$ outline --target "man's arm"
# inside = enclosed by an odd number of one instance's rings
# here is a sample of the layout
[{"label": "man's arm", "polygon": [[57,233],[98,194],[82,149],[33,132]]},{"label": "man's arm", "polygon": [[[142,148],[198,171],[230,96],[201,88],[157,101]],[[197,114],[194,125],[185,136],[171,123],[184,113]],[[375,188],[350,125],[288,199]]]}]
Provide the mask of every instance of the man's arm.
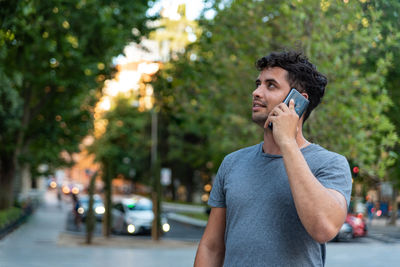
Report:
[{"label": "man's arm", "polygon": [[273,122],[274,126],[273,135],[275,141],[279,147],[282,154],[288,178],[296,209],[302,224],[313,239],[320,243],[324,243],[334,238],[339,231],[345,219],[347,212],[347,204],[343,195],[335,190],[326,188],[322,185],[312,173],[298,146],[296,141],[298,121],[299,119],[294,109],[294,101],[291,100],[288,108],[285,104],[281,104],[274,108],[266,123]]},{"label": "man's arm", "polygon": [[197,252],[194,265],[196,267],[203,267],[208,266],[219,267],[223,265],[224,258],[225,254],[225,246],[224,239],[226,223],[226,208],[212,208],[211,211],[206,229],[200,242]]},{"label": "man's arm", "polygon": [[281,146],[281,150],[291,189],[297,212],[302,223],[306,230],[317,242],[322,243],[326,242],[334,238],[340,229],[345,219],[347,212],[347,205],[344,196],[340,193],[332,189],[325,188],[312,173],[295,141],[294,144],[288,144]]}]

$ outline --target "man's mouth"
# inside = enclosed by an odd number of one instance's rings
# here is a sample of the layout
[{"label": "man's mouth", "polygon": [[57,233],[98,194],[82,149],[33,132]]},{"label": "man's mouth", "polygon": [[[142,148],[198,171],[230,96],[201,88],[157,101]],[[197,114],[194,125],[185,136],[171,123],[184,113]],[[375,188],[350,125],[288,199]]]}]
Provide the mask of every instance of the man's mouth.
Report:
[{"label": "man's mouth", "polygon": [[267,106],[261,102],[257,101],[254,101],[253,104],[253,109],[256,108],[264,108]]}]

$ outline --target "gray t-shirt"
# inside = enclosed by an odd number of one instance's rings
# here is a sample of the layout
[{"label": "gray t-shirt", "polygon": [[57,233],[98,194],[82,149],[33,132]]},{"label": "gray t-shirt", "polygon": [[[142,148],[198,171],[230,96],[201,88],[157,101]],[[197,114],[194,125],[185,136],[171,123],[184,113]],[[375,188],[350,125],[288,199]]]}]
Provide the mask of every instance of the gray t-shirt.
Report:
[{"label": "gray t-shirt", "polygon": [[[223,161],[216,176],[208,203],[212,207],[226,207],[225,256],[224,266],[297,266],[323,266],[325,262],[325,244],[319,244],[307,233],[298,216],[292,196],[282,156],[263,153],[262,147],[263,143],[242,149],[227,155]],[[350,169],[346,158],[340,155],[329,151],[316,144],[310,144],[301,150],[313,174],[326,188],[330,188],[342,193],[349,205],[352,184]]]}]

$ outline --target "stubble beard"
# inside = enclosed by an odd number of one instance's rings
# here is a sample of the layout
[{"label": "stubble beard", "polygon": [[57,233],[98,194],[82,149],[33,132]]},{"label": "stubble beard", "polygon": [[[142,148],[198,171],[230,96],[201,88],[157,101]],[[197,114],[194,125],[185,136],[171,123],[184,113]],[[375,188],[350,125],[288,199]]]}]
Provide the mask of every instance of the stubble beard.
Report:
[{"label": "stubble beard", "polygon": [[254,114],[253,112],[252,117],[252,121],[261,127],[264,128],[265,122],[267,121],[268,115],[264,114]]}]

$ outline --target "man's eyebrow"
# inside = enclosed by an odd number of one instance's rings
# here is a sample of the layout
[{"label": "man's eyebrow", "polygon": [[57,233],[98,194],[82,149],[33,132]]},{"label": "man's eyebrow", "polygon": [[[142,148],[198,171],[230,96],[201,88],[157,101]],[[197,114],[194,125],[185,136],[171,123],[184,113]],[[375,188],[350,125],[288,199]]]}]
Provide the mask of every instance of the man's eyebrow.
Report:
[{"label": "man's eyebrow", "polygon": [[272,82],[278,85],[280,85],[279,82],[272,78],[268,78],[270,79],[265,79],[265,82]]},{"label": "man's eyebrow", "polygon": [[[276,80],[272,78],[268,78],[263,81],[267,83],[270,82],[274,83],[279,86],[280,86],[280,83]],[[258,77],[255,82],[256,83],[260,83],[261,81]]]}]

